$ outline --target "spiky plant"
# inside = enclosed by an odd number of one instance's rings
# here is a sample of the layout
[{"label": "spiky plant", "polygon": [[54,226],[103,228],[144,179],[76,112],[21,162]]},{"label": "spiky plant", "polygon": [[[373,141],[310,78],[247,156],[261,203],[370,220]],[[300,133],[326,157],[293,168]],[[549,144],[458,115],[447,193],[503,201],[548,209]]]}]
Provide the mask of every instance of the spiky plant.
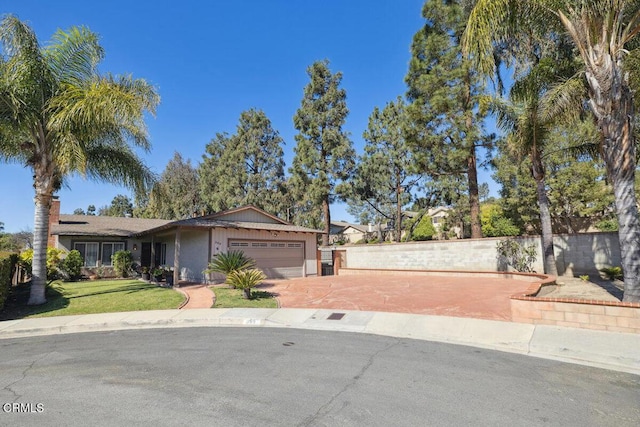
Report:
[{"label": "spiky plant", "polygon": [[212,260],[208,265],[208,267],[204,272],[205,274],[218,273],[228,276],[228,274],[234,271],[250,269],[255,267],[255,260],[245,255],[243,251],[238,250],[236,251],[222,252],[215,255]]},{"label": "spiky plant", "polygon": [[250,269],[232,271],[227,275],[225,283],[237,289],[241,289],[243,292],[243,299],[250,299],[251,295],[251,289],[261,283],[266,277],[262,270],[252,268]]}]

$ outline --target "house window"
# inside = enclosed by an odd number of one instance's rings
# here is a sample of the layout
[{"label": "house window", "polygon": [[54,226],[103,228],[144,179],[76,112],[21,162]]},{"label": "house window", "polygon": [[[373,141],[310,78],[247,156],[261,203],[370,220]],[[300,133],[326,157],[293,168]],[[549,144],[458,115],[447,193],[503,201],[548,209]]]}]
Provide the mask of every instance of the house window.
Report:
[{"label": "house window", "polygon": [[110,242],[108,243],[102,243],[102,253],[101,260],[103,266],[112,266],[112,255],[119,251],[124,250],[124,242]]},{"label": "house window", "polygon": [[98,255],[99,245],[97,242],[93,243],[86,242],[88,243],[74,243],[74,249],[78,250],[84,261],[84,267],[96,267],[98,262]]}]

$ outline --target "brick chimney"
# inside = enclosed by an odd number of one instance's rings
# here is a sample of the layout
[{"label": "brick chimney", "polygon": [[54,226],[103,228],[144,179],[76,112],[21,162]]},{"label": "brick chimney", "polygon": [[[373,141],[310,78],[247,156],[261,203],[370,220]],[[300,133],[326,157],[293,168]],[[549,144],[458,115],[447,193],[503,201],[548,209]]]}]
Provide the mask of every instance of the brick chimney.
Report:
[{"label": "brick chimney", "polygon": [[60,217],[60,201],[57,197],[52,200],[49,212],[49,233],[47,247],[56,247],[57,243],[57,236],[51,235],[52,225],[54,224],[58,224]]}]

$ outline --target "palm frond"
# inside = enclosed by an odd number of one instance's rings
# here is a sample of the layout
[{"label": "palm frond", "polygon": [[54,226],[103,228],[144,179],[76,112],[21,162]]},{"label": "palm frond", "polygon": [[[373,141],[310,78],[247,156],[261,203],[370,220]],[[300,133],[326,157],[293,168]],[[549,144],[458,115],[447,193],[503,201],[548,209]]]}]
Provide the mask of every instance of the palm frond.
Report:
[{"label": "palm frond", "polygon": [[97,66],[104,56],[104,51],[98,42],[98,35],[92,32],[87,27],[73,27],[67,31],[58,30],[54,35],[52,39],[52,43],[42,51],[58,81],[76,84],[90,79],[97,74]]},{"label": "palm frond", "polygon": [[115,146],[110,143],[111,139],[97,143],[88,144],[85,151],[87,160],[86,167],[86,175],[91,179],[98,181],[116,184],[121,184],[136,191],[147,191],[152,188],[157,180],[156,176],[128,146]]},{"label": "palm frond", "polygon": [[541,119],[549,122],[554,121],[572,122],[580,118],[583,111],[588,94],[584,78],[582,72],[572,78],[553,84],[541,99]]}]

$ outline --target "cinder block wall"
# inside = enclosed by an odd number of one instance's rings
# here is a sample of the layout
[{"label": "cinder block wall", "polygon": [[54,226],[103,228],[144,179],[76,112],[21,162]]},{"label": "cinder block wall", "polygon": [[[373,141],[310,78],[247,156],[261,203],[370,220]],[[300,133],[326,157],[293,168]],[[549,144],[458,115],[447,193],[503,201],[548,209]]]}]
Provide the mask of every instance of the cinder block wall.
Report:
[{"label": "cinder block wall", "polygon": [[[499,259],[496,248],[497,242],[505,238],[484,238],[459,240],[416,242],[393,244],[355,245],[343,246],[338,249],[346,251],[346,264],[342,267],[353,268],[449,270],[484,271],[508,271],[505,261]],[[602,232],[570,235],[554,235],[554,247],[559,274],[564,275],[597,274],[600,268],[620,265],[620,253],[617,232]],[[539,236],[515,238],[522,244],[535,245],[537,249],[537,259],[534,265],[535,272],[543,272],[541,240]]]}]

